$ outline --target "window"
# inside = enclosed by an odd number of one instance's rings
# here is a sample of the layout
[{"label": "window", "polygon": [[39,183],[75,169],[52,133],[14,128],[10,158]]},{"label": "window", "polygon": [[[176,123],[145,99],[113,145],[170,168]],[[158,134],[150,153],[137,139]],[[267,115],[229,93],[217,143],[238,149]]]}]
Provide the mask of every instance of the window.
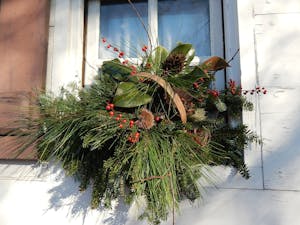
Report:
[{"label": "window", "polygon": [[[209,56],[216,55],[224,57],[224,51],[222,0],[132,0],[133,4],[140,14],[145,26],[149,31],[149,39],[145,30],[136,13],[130,5],[127,0],[88,0],[86,51],[86,59],[89,64],[101,66],[102,62],[116,57],[116,55],[109,51],[102,45],[100,40],[102,36],[124,51],[127,57],[135,58],[142,52],[138,52],[145,43],[154,47],[160,44],[170,50],[178,41],[192,43],[196,49],[196,57],[193,63],[197,63]],[[224,73],[217,77],[217,87],[224,87]],[[86,75],[85,80],[86,84],[90,83],[93,71],[87,72],[90,66],[86,66]]]}]

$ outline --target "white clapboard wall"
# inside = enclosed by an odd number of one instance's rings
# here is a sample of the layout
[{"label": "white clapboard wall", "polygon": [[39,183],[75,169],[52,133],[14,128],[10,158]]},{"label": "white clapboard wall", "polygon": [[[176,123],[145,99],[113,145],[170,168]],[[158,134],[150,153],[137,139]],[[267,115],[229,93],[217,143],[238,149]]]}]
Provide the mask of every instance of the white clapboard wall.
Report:
[{"label": "white clapboard wall", "polygon": [[[219,189],[210,191],[204,201],[193,206],[186,202],[181,205],[182,214],[176,217],[176,225],[251,225],[255,224],[274,225],[299,225],[300,191],[300,141],[298,137],[300,132],[300,81],[299,77],[300,71],[299,63],[300,53],[300,0],[223,0],[224,14],[228,15],[223,27],[232,32],[225,33],[225,39],[228,43],[226,56],[232,56],[240,42],[240,67],[231,67],[227,73],[229,77],[240,79],[244,89],[251,89],[257,86],[268,88],[268,95],[248,97],[255,104],[255,112],[244,112],[243,120],[263,138],[264,145],[260,146],[253,144],[245,151],[245,159],[252,177],[247,181],[229,168],[215,168],[220,178],[218,183]],[[64,175],[59,166],[46,165],[36,166],[29,163],[0,161],[0,225],[29,224],[47,224],[85,225],[89,224],[110,225],[146,225],[146,222],[135,222],[135,210],[121,204],[113,210],[89,210],[90,191],[82,193],[78,192],[78,184],[71,178]],[[82,15],[83,0],[58,0],[52,2],[48,61],[47,90],[57,91],[59,87],[72,81],[80,82],[81,77],[82,45],[82,26],[71,26],[83,22]],[[172,224],[170,219],[162,225]]]}]

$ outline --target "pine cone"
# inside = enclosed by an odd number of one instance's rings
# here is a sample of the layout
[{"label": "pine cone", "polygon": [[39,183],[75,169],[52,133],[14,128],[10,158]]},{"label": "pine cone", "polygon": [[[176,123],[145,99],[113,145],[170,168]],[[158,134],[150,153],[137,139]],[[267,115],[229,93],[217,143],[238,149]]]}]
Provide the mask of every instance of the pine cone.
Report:
[{"label": "pine cone", "polygon": [[176,53],[172,53],[174,54],[170,54],[162,65],[163,73],[167,75],[168,74],[176,74],[180,73],[183,69],[185,65],[185,61],[186,59],[184,54]]}]

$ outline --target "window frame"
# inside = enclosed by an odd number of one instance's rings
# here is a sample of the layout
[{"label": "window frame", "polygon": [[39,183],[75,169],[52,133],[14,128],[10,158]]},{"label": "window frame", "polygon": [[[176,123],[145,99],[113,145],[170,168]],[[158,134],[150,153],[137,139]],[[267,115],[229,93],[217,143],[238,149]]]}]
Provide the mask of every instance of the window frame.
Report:
[{"label": "window frame", "polygon": [[[237,2],[230,0],[209,0],[210,27],[211,49],[211,56],[216,55],[224,58],[228,61],[239,48],[237,12]],[[102,62],[110,59],[99,59],[99,45],[101,41],[100,32],[100,14],[101,0],[89,0],[87,3],[86,28],[85,59],[85,74],[83,82],[87,85],[91,84],[94,76],[95,77],[97,68],[101,67]],[[221,71],[217,73],[215,87],[222,90],[226,84],[226,80],[230,78],[235,80],[240,84],[240,67],[239,56],[238,54],[232,62],[234,65],[225,71],[225,73]],[[151,30],[152,38],[151,43],[157,43],[158,31],[158,0],[148,0],[148,23]],[[202,60],[198,57],[194,57],[197,58],[191,63],[198,64]],[[222,30],[221,34],[218,32]]]}]

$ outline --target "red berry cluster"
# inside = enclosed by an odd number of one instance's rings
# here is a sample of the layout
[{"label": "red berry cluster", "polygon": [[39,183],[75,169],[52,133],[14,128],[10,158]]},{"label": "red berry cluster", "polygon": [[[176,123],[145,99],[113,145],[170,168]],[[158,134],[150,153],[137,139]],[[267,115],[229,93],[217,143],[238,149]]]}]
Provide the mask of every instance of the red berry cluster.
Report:
[{"label": "red berry cluster", "polygon": [[137,72],[137,68],[133,65],[131,65],[130,68],[132,69],[131,74],[131,75],[135,75]]},{"label": "red berry cluster", "polygon": [[[119,114],[113,119],[120,122],[119,127],[121,129],[125,127],[133,128],[135,126],[135,122],[133,120],[129,120],[129,123],[127,123],[127,119],[122,119],[123,114]],[[137,132],[133,135],[135,136],[131,135],[128,137],[128,141],[132,143],[135,143],[139,141],[140,134],[141,133]],[[110,112],[109,113],[110,117],[114,117],[115,114],[113,110],[114,110],[114,104],[110,103],[107,103],[106,110]]]},{"label": "red berry cluster", "polygon": [[240,88],[238,89],[236,85],[236,82],[234,80],[230,79],[228,83],[229,86],[229,90],[233,96],[234,95],[236,94],[240,95],[241,91],[240,93]]},{"label": "red berry cluster", "polygon": [[266,90],[263,86],[262,88],[258,86],[259,87],[254,88],[256,89],[248,90],[244,90],[243,93],[245,95],[249,94],[253,95],[254,93],[258,94],[260,94],[258,93],[267,94],[267,88]]},{"label": "red berry cluster", "polygon": [[131,135],[128,137],[128,141],[131,143],[135,143],[139,141],[140,135],[139,131],[138,133],[137,131],[136,133]]},{"label": "red berry cluster", "polygon": [[118,48],[111,45],[112,44],[107,43],[107,40],[107,39],[103,37],[102,39],[102,43],[106,43],[108,44],[106,46],[107,49],[113,49],[114,52],[118,53],[118,57],[121,58],[123,58],[125,53],[124,52],[119,50]]},{"label": "red berry cluster", "polygon": [[220,94],[218,90],[207,90],[207,94],[208,94],[215,98],[219,97]]}]

